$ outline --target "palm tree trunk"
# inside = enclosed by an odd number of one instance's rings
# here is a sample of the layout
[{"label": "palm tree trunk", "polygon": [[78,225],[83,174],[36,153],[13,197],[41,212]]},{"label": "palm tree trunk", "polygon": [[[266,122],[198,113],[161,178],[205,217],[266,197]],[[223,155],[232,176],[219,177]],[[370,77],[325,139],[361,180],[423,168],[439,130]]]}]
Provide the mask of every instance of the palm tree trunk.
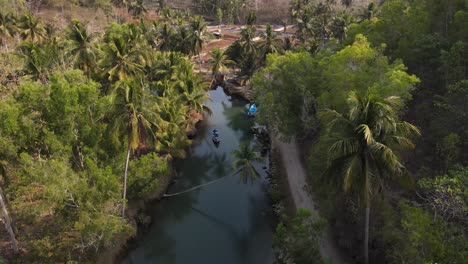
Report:
[{"label": "palm tree trunk", "polygon": [[123,197],[122,206],[122,218],[126,217],[125,216],[125,208],[126,200],[127,182],[127,177],[128,167],[130,155],[131,148],[129,144],[126,159],[124,174],[123,190],[123,194],[122,199]]},{"label": "palm tree trunk", "polygon": [[9,234],[13,249],[15,254],[19,253],[19,249],[17,240],[16,239],[15,234],[13,230],[10,218],[7,209],[5,205],[5,201],[3,199],[3,191],[1,187],[0,188],[0,205],[2,212],[2,218],[6,229],[8,233]]},{"label": "palm tree trunk", "polygon": [[368,264],[369,262],[369,252],[368,254],[369,248],[369,228],[370,210],[370,204],[368,201],[367,204],[365,215],[365,233],[364,246],[364,250],[365,264]]},{"label": "palm tree trunk", "polygon": [[365,264],[369,264],[369,256],[368,252],[369,250],[368,246],[369,242],[369,229],[370,207],[370,200],[369,171],[368,165],[369,163],[367,158],[365,158],[364,160],[364,164],[365,186],[365,199],[366,205],[365,220],[364,249],[364,254]]}]

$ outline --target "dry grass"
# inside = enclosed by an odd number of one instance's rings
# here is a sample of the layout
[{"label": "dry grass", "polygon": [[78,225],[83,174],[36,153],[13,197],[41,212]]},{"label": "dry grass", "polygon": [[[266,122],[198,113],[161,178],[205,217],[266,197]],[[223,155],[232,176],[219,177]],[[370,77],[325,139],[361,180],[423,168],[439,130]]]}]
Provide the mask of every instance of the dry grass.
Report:
[{"label": "dry grass", "polygon": [[108,23],[109,19],[104,12],[100,9],[95,10],[73,5],[62,8],[44,8],[40,9],[36,15],[43,21],[54,25],[59,29],[63,29],[74,19],[84,22],[88,23],[89,29],[92,31],[103,32],[104,27]]}]

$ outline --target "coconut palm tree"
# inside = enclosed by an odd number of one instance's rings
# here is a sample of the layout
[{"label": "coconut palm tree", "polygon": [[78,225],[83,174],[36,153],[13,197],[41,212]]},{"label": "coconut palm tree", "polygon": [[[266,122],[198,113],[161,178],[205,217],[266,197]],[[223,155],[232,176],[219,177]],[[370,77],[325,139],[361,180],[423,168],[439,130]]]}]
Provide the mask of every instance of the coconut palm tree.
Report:
[{"label": "coconut palm tree", "polygon": [[242,54],[242,44],[240,40],[235,40],[224,52],[228,59],[234,61],[237,65],[240,61],[240,58]]},{"label": "coconut palm tree", "polygon": [[253,26],[255,23],[257,19],[256,13],[254,11],[250,11],[247,17],[246,21],[246,25],[249,26]]},{"label": "coconut palm tree", "polygon": [[190,55],[190,54],[194,55],[193,46],[192,36],[188,28],[182,26],[178,28],[178,33],[177,31],[176,39],[177,45],[175,46],[175,50],[180,52],[186,55]]},{"label": "coconut palm tree", "polygon": [[369,20],[374,17],[375,14],[377,10],[377,5],[374,3],[376,2],[370,2],[367,8],[362,8],[359,13],[358,16],[362,22],[364,20]]},{"label": "coconut palm tree", "polygon": [[159,50],[164,51],[168,51],[171,49],[172,43],[173,38],[175,33],[171,26],[166,22],[160,27],[159,34],[157,38],[158,45]]},{"label": "coconut palm tree", "polygon": [[368,263],[369,218],[372,198],[377,187],[382,188],[384,180],[404,175],[406,171],[395,150],[403,148],[413,148],[414,146],[408,136],[419,135],[419,130],[414,126],[406,122],[399,120],[397,111],[403,106],[400,98],[394,96],[383,99],[370,95],[363,97],[351,91],[348,100],[348,111],[342,114],[332,110],[328,110],[321,114],[326,124],[328,133],[332,136],[336,135],[336,139],[329,149],[329,167],[327,172],[338,172],[343,178],[344,190],[359,194],[365,205],[365,219],[364,252],[365,263]]},{"label": "coconut palm tree", "polygon": [[140,17],[143,13],[147,13],[148,11],[145,5],[144,0],[135,0],[137,1],[132,1],[128,7],[128,11],[134,16],[132,17]]},{"label": "coconut palm tree", "polygon": [[97,56],[97,50],[93,47],[93,42],[98,36],[98,32],[89,33],[87,30],[86,25],[74,19],[68,27],[67,37],[69,41],[70,49],[70,53],[73,57],[73,61],[76,67],[82,70],[85,74],[89,75],[96,64]]},{"label": "coconut palm tree", "polygon": [[216,80],[217,76],[225,70],[230,65],[234,65],[235,63],[234,61],[230,60],[226,54],[218,47],[210,51],[211,58],[209,59],[208,63],[211,63],[212,79],[210,86],[211,88],[215,83],[216,85]]},{"label": "coconut palm tree", "polygon": [[255,152],[253,148],[250,147],[248,143],[243,143],[238,150],[233,150],[232,153],[233,157],[237,159],[234,164],[234,168],[240,170],[240,175],[241,179],[245,184],[250,178],[251,184],[255,180],[259,178],[259,172],[255,168],[251,162],[257,162],[262,161],[262,158]]},{"label": "coconut palm tree", "polygon": [[313,24],[313,20],[314,16],[313,16],[311,8],[307,8],[303,11],[305,12],[300,12],[297,14],[295,19],[297,27],[295,34],[299,40],[303,43],[304,43],[310,38],[315,36],[315,34]]},{"label": "coconut palm tree", "polygon": [[284,49],[283,44],[284,46],[283,40],[277,37],[270,24],[267,24],[265,32],[261,35],[262,39],[258,42],[258,46],[259,50],[263,53],[264,60],[265,59],[267,54],[272,53],[283,53]]},{"label": "coconut palm tree", "polygon": [[292,19],[295,19],[299,17],[301,13],[303,13],[306,9],[310,2],[309,0],[292,0],[290,3],[290,15]]},{"label": "coconut palm tree", "polygon": [[[174,76],[177,69],[176,65],[180,64],[180,60],[184,59],[183,55],[177,52],[158,52],[156,53],[152,53],[150,60],[151,60],[151,66],[146,70],[145,74],[147,78],[151,83],[155,83],[160,82],[171,80],[171,84],[173,84],[172,80],[176,79]],[[158,94],[162,95],[162,91]]]},{"label": "coconut palm tree", "polygon": [[132,49],[129,43],[125,41],[123,37],[113,37],[109,42],[104,44],[103,49],[104,55],[100,62],[104,74],[108,76],[109,81],[114,81],[123,80],[131,76],[134,76],[143,73],[144,63],[145,65],[145,59],[143,55],[141,50],[136,48]]},{"label": "coconut palm tree", "polygon": [[313,17],[311,21],[315,32],[315,36],[319,37],[322,41],[322,45],[324,45],[327,39],[328,40],[330,36],[330,29],[332,18],[331,14],[332,10],[332,9],[330,1],[325,1],[327,2],[321,2],[314,8]]},{"label": "coconut palm tree", "polygon": [[185,148],[190,145],[190,140],[187,138],[185,129],[188,123],[188,118],[187,114],[188,110],[188,106],[181,105],[175,97],[178,96],[172,91],[167,91],[161,101],[161,109],[160,114],[161,120],[161,128],[162,128],[158,134],[158,142],[156,150],[162,155],[166,156],[166,159],[171,160],[174,158],[185,158]]},{"label": "coconut palm tree", "polygon": [[43,83],[47,83],[49,74],[50,66],[48,63],[48,59],[42,47],[38,44],[30,41],[25,41],[19,48],[19,52],[16,54],[24,60],[23,70],[26,75],[30,76],[35,80],[39,80]]},{"label": "coconut palm tree", "polygon": [[189,26],[190,34],[190,50],[193,56],[198,54],[199,58],[200,63],[201,61],[200,53],[205,42],[206,37],[205,36],[206,24],[200,16],[195,16],[191,21]]},{"label": "coconut palm tree", "polygon": [[46,31],[45,26],[38,18],[33,15],[29,13],[27,13],[20,17],[19,21],[18,22],[18,26],[20,37],[24,40],[28,39],[34,42],[35,41],[39,41],[45,38],[47,32]]},{"label": "coconut palm tree", "polygon": [[7,13],[5,14],[0,12],[0,37],[1,35],[0,42],[0,46],[4,47],[7,43],[7,38],[12,37],[13,37],[16,32],[16,18],[11,14]]},{"label": "coconut palm tree", "polygon": [[125,204],[127,188],[127,175],[129,162],[132,152],[140,148],[147,148],[152,143],[155,147],[157,140],[155,132],[159,127],[158,123],[160,120],[159,115],[154,108],[157,104],[154,102],[150,102],[150,98],[155,98],[148,93],[144,83],[134,78],[129,78],[124,80],[117,82],[110,94],[107,98],[110,108],[107,114],[109,118],[113,120],[112,131],[114,138],[125,136],[128,142],[123,181],[123,192],[122,197],[123,201],[122,210],[122,217],[125,217]]},{"label": "coconut palm tree", "polygon": [[189,109],[200,113],[203,112],[210,114],[212,113],[210,108],[205,104],[203,103],[209,100],[209,95],[204,91],[195,91],[191,93],[184,91],[181,96],[182,99],[185,104],[189,106]]},{"label": "coconut palm tree", "polygon": [[254,40],[256,33],[255,35],[256,30],[255,27],[251,26],[246,26],[245,28],[241,30],[241,35],[240,40],[242,44],[243,49],[243,53],[256,53],[256,48]]},{"label": "coconut palm tree", "polygon": [[235,63],[231,60],[227,58],[229,57],[218,47],[210,51],[211,59],[210,58],[209,62],[211,65],[211,69],[213,77],[214,77],[225,70],[228,66],[233,64]]},{"label": "coconut palm tree", "polygon": [[343,12],[343,13],[339,14],[333,18],[331,25],[331,31],[333,36],[341,43],[346,39],[347,35],[347,27],[351,24],[353,23],[353,16],[352,16],[347,13]]}]

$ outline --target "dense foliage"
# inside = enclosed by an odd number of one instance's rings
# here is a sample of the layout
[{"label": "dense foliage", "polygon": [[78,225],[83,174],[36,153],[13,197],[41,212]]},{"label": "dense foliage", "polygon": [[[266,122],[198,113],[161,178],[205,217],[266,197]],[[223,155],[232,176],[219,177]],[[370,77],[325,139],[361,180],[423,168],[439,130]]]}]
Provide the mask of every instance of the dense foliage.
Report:
[{"label": "dense foliage", "polygon": [[[313,140],[309,162],[311,180],[314,191],[320,201],[322,210],[333,225],[339,243],[355,261],[369,262],[404,263],[465,263],[467,257],[463,248],[467,244],[466,223],[468,201],[466,191],[468,181],[466,148],[467,144],[467,73],[466,69],[468,10],[468,2],[464,0],[438,1],[386,0],[380,6],[372,2],[366,9],[356,13],[339,13],[330,7],[333,1],[314,2],[298,0],[291,3],[291,14],[297,29],[291,52],[281,55],[267,55],[266,66],[253,75],[252,82],[255,98],[260,107],[259,119],[273,127],[274,131],[285,137]],[[418,127],[422,135],[418,137],[406,137],[410,131],[418,131],[410,122]],[[369,244],[369,253],[361,250],[363,241],[365,249]],[[401,103],[388,105],[398,97]],[[404,150],[413,146],[415,150]]]},{"label": "dense foliage", "polygon": [[[320,203],[321,210],[332,225],[338,243],[354,261],[378,263],[466,263],[468,188],[468,75],[468,0],[389,0],[372,2],[362,10],[351,9],[352,1],[340,1],[344,8],[335,9],[337,1],[292,0],[290,8],[294,34],[275,32],[270,24],[263,28],[255,26],[256,17],[243,0],[227,1],[197,0],[201,11],[217,17],[218,22],[245,23],[238,40],[225,50],[212,50],[211,70],[214,77],[231,65],[242,79],[250,80],[259,110],[258,120],[268,124],[273,132],[287,138],[311,142],[308,164],[312,189]],[[148,11],[142,0],[18,1],[0,0],[0,149],[0,207],[7,237],[16,251],[17,244],[32,262],[93,261],[103,248],[112,247],[119,236],[135,233],[125,211],[126,201],[150,196],[171,172],[171,159],[185,156],[184,148],[190,143],[185,132],[193,125],[191,116],[205,109],[206,94],[187,56],[198,56],[206,39],[206,25],[200,17],[164,8],[165,0],[158,1],[159,21],[140,18]],[[274,239],[279,261],[286,263],[321,263],[317,245],[321,227],[309,221],[309,213],[299,210],[295,217],[281,220]],[[44,4],[63,9],[67,4],[99,8],[120,23],[108,23],[102,33],[77,20],[71,21],[64,29],[45,23],[34,15]],[[255,158],[246,147],[235,153],[246,176],[255,176],[248,163]]]},{"label": "dense foliage", "polygon": [[322,237],[325,225],[323,221],[311,219],[311,213],[305,209],[301,208],[297,210],[296,216],[290,217],[284,217],[283,221],[277,225],[274,240],[274,245],[277,250],[276,254],[277,254],[278,263],[317,264],[326,263],[323,259],[319,251],[319,242]]},{"label": "dense foliage", "polygon": [[[69,261],[92,262],[103,250],[119,243],[118,238],[135,233],[131,216],[125,213],[126,201],[150,197],[171,174],[171,160],[185,156],[185,149],[190,143],[185,132],[194,125],[192,117],[197,112],[204,111],[207,94],[189,58],[183,54],[197,55],[204,43],[203,32],[206,26],[201,18],[175,20],[171,12],[164,23],[157,25],[152,20],[121,24],[110,23],[103,34],[92,32],[87,24],[74,20],[63,30],[55,29],[28,12],[17,16],[1,11],[0,30],[8,30],[8,34],[2,34],[2,64],[15,66],[1,71],[0,126],[0,186],[6,206],[2,211],[2,223],[8,218],[7,230],[13,231],[1,239],[8,239],[15,245],[16,239],[22,252],[27,252],[21,261],[48,262],[64,262]],[[16,37],[23,39],[19,44],[15,43]]]}]

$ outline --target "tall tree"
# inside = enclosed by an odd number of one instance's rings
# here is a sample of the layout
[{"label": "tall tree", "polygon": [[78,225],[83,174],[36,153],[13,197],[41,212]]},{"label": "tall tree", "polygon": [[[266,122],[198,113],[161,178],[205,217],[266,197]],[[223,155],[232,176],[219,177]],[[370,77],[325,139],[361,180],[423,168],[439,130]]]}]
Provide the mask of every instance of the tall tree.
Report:
[{"label": "tall tree", "polygon": [[145,60],[141,50],[137,49],[132,49],[130,43],[126,42],[124,38],[120,37],[113,37],[110,41],[104,45],[103,49],[104,55],[100,62],[101,66],[105,75],[106,73],[110,81],[124,80],[129,77],[142,73],[144,65]]},{"label": "tall tree", "polygon": [[200,53],[205,42],[206,38],[204,34],[206,29],[206,24],[203,20],[203,18],[199,16],[195,16],[191,21],[189,26],[190,30],[190,42],[191,48],[190,48],[192,55],[197,55],[199,56],[200,64],[201,62]]},{"label": "tall tree", "polygon": [[125,208],[127,188],[127,175],[129,162],[132,152],[140,148],[148,148],[148,144],[156,142],[156,136],[155,132],[158,126],[157,122],[159,118],[154,108],[156,104],[147,104],[152,96],[148,94],[144,84],[134,78],[130,78],[123,81],[117,82],[114,89],[108,98],[112,109],[108,113],[113,121],[112,130],[115,139],[125,134],[127,141],[127,151],[125,163],[123,182],[123,192],[122,197],[123,201],[122,208],[122,217],[125,217]]},{"label": "tall tree", "polygon": [[270,24],[267,24],[265,32],[261,35],[261,39],[258,43],[258,47],[262,54],[263,54],[263,58],[266,59],[266,55],[270,53],[283,53],[284,50],[283,45],[283,40],[279,38],[275,32],[274,33]]},{"label": "tall tree", "polygon": [[327,131],[330,135],[335,137],[334,142],[329,149],[329,167],[328,172],[336,172],[342,176],[344,190],[359,194],[365,206],[364,263],[369,263],[368,253],[369,235],[369,223],[371,202],[378,188],[383,188],[385,180],[405,175],[405,168],[398,157],[396,150],[403,148],[413,148],[414,146],[408,136],[419,135],[419,130],[409,123],[399,120],[397,111],[403,106],[401,99],[397,97],[389,97],[382,99],[370,94],[361,98],[356,92],[350,92],[348,99],[348,111],[342,114],[332,110],[325,111],[322,116],[327,126]]},{"label": "tall tree", "polygon": [[157,45],[160,51],[168,51],[171,49],[173,40],[175,33],[172,27],[166,22],[160,27],[159,32],[157,39]]},{"label": "tall tree", "polygon": [[353,17],[347,13],[343,12],[334,17],[331,24],[331,33],[341,44],[347,36],[347,29],[350,24],[353,23]]},{"label": "tall tree", "polygon": [[135,0],[137,1],[132,1],[128,7],[128,11],[135,17],[139,17],[143,14],[148,12],[148,11],[145,5],[144,0]]},{"label": "tall tree", "polygon": [[256,48],[254,40],[256,34],[256,30],[254,26],[248,25],[250,26],[247,26],[241,30],[241,35],[240,40],[242,44],[242,49],[243,47],[242,53],[246,54],[247,53],[254,53],[256,52]]},{"label": "tall tree", "polygon": [[45,46],[39,44],[34,42],[26,41],[19,48],[18,55],[24,60],[24,64],[23,69],[25,74],[31,76],[35,80],[39,80],[43,83],[47,83],[50,71],[51,71],[52,65],[56,63],[51,61],[52,50],[45,50]]},{"label": "tall tree", "polygon": [[73,57],[73,60],[76,66],[89,76],[89,75],[96,64],[97,56],[97,50],[93,46],[93,42],[98,36],[98,32],[89,33],[87,30],[86,25],[74,19],[69,26],[68,30],[67,37],[70,43],[70,53]]},{"label": "tall tree", "polygon": [[211,59],[210,58],[209,62],[211,65],[211,69],[213,77],[213,78],[221,72],[223,72],[227,67],[229,65],[234,63],[233,61],[229,60],[227,55],[219,48],[214,49],[210,51]]},{"label": "tall tree", "polygon": [[0,46],[6,46],[8,37],[12,37],[15,33],[16,27],[16,19],[12,14],[0,12],[0,35],[1,37],[0,42]]},{"label": "tall tree", "polygon": [[24,40],[28,39],[34,42],[34,41],[38,41],[44,39],[46,35],[46,32],[45,25],[36,17],[32,14],[28,13],[20,17],[18,24],[19,33],[22,39]]}]

